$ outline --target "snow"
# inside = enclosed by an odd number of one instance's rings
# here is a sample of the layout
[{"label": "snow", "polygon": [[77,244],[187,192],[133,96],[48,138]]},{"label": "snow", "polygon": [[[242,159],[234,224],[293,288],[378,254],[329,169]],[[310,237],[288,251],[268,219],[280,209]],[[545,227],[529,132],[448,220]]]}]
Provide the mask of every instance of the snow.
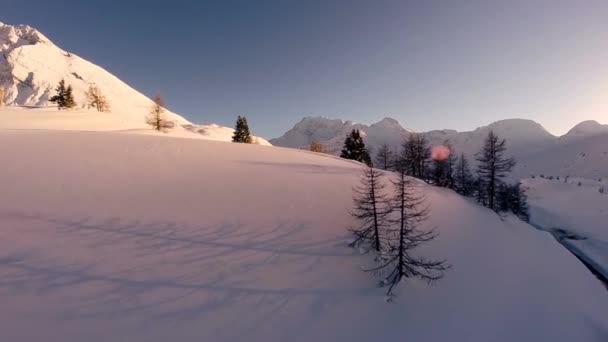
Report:
[{"label": "snow", "polygon": [[415,341],[605,341],[608,334],[608,293],[584,266],[549,235],[511,217],[504,219],[451,191],[420,184],[418,189],[425,194],[433,212],[424,229],[436,227],[441,236],[419,252],[432,257],[446,258],[453,267],[442,281],[431,287],[414,280],[400,284],[394,303],[384,302],[384,289],[376,288],[377,278],[360,270],[371,259],[348,248],[352,186],[358,182],[361,164],[307,151],[196,139],[176,139],[111,132],[89,132],[0,129],[0,176],[3,194],[0,198],[0,328],[6,341],[170,341],[372,341],[405,339]]},{"label": "snow", "polygon": [[575,252],[608,278],[608,193],[599,193],[600,186],[608,189],[608,182],[603,181],[570,177],[567,183],[563,180],[533,179],[526,179],[523,183],[527,190],[531,211],[531,220],[534,224],[547,230],[559,229],[575,235],[574,239],[564,239],[562,243]]}]

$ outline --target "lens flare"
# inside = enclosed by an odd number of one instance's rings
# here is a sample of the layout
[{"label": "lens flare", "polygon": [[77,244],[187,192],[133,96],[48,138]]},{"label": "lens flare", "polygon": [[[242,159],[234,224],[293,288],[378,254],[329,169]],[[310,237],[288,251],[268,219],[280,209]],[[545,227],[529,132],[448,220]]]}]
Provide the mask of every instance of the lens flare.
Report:
[{"label": "lens flare", "polygon": [[433,160],[441,161],[445,160],[449,157],[450,153],[450,149],[448,147],[441,145],[432,147],[431,156]]}]

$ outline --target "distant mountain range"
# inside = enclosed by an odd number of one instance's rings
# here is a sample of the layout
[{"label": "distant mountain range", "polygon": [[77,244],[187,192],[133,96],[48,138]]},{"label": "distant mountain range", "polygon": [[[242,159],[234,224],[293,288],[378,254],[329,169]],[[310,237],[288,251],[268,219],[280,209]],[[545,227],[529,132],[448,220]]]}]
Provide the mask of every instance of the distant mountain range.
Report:
[{"label": "distant mountain range", "polygon": [[[522,177],[532,173],[544,173],[564,176],[569,174],[588,177],[608,176],[608,125],[603,125],[595,121],[585,121],[575,126],[565,135],[557,137],[548,132],[544,127],[535,121],[522,119],[506,119],[466,132],[460,132],[453,130],[435,130],[427,132],[420,132],[427,136],[431,145],[440,145],[449,140],[456,154],[464,154],[474,163],[474,155],[481,147],[490,130],[494,131],[498,136],[507,140],[508,154],[515,157],[519,163],[514,173]],[[327,152],[336,155],[340,153],[345,137],[352,129],[360,129],[368,148],[374,155],[380,145],[386,143],[396,152],[413,131],[402,127],[396,119],[386,118],[369,126],[341,120],[321,117],[306,117],[279,138],[269,140],[273,145],[294,148],[308,148],[313,141],[317,141],[325,146]]]}]

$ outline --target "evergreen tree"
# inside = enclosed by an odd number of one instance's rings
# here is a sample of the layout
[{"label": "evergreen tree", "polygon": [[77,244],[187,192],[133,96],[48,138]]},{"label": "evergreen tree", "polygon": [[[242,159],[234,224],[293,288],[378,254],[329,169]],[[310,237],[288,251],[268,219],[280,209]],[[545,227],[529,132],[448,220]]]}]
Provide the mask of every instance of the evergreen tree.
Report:
[{"label": "evergreen tree", "polygon": [[57,94],[51,97],[49,101],[57,104],[58,108],[61,109],[72,108],[76,106],[73,96],[73,91],[71,85],[66,87],[65,80],[62,79],[59,83],[55,90],[56,90]]},{"label": "evergreen tree", "polygon": [[473,176],[470,170],[469,163],[467,159],[464,154],[461,154],[456,163],[455,170],[455,188],[458,193],[464,196],[468,197],[473,195],[474,191],[473,184],[474,186],[474,181]]},{"label": "evergreen tree", "polygon": [[514,159],[503,157],[506,150],[506,143],[504,139],[500,140],[491,130],[486,139],[481,151],[477,153],[476,158],[478,162],[477,172],[480,180],[480,185],[485,187],[484,191],[487,197],[487,207],[498,212],[498,207],[496,203],[497,192],[498,188],[506,174],[511,171],[515,163]]},{"label": "evergreen tree", "polygon": [[159,93],[157,93],[154,98],[153,103],[147,118],[146,117],[146,122],[159,132],[163,132],[170,128],[174,128],[174,123],[166,118],[165,113],[164,105],[164,101]]},{"label": "evergreen tree", "polygon": [[231,141],[238,143],[252,143],[252,138],[250,134],[247,119],[244,117],[238,116],[237,119],[233,136]]},{"label": "evergreen tree", "polygon": [[390,209],[387,204],[387,198],[383,193],[385,186],[382,181],[383,177],[381,172],[368,165],[364,170],[361,178],[360,185],[353,189],[354,195],[354,210],[350,213],[361,223],[358,228],[351,229],[356,238],[350,246],[370,246],[379,253],[381,249],[381,231],[384,230],[388,214],[390,213]]},{"label": "evergreen tree", "polygon": [[355,160],[366,164],[367,165],[371,165],[371,159],[368,152],[366,148],[362,137],[358,129],[353,129],[351,133],[346,137],[342,151],[340,157],[346,159]]},{"label": "evergreen tree", "polygon": [[429,176],[428,161],[431,157],[431,150],[428,145],[428,139],[422,134],[411,134],[408,138],[402,145],[402,149],[399,158],[399,168],[404,170],[406,174],[420,179],[427,180]]},{"label": "evergreen tree", "polygon": [[376,155],[375,161],[375,165],[380,168],[384,170],[388,170],[392,167],[393,157],[393,153],[390,149],[388,145],[388,144],[385,143],[380,146]]},{"label": "evergreen tree", "polygon": [[419,246],[434,239],[438,234],[433,230],[423,231],[418,228],[419,224],[425,221],[428,217],[429,209],[424,204],[424,197],[416,193],[413,179],[407,176],[404,168],[399,168],[397,181],[393,181],[394,196],[391,200],[392,211],[396,213],[396,217],[388,222],[395,225],[386,231],[388,247],[387,251],[381,254],[383,260],[381,265],[373,270],[384,272],[388,275],[381,284],[388,287],[387,295],[392,296],[392,288],[404,278],[415,277],[431,282],[441,279],[444,271],[451,267],[443,260],[431,260],[413,255],[412,251]]}]

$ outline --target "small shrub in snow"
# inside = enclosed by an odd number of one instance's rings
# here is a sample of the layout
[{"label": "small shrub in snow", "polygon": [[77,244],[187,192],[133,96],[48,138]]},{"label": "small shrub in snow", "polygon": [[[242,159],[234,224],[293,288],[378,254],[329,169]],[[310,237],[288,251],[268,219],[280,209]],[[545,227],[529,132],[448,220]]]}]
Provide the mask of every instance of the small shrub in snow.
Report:
[{"label": "small shrub in snow", "polygon": [[604,194],[605,192],[605,188],[604,186],[600,186],[599,190],[598,190],[600,194]]},{"label": "small shrub in snow", "polygon": [[580,187],[582,186],[582,183],[579,181],[577,185]]}]

